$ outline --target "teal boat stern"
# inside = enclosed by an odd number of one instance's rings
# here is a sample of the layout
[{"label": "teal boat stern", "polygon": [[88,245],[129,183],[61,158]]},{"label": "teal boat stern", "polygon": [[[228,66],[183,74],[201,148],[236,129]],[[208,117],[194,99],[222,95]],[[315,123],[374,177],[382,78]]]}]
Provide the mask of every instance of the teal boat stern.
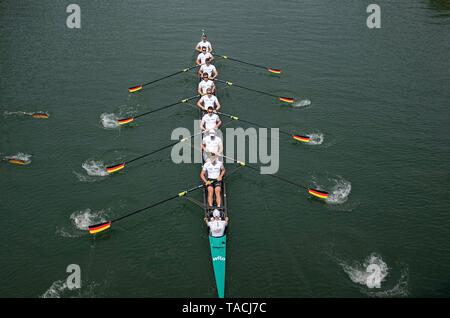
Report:
[{"label": "teal boat stern", "polygon": [[226,259],[226,235],[220,237],[215,237],[209,236],[210,245],[212,261],[215,278],[218,295],[219,298],[224,298],[225,286],[225,281]]}]

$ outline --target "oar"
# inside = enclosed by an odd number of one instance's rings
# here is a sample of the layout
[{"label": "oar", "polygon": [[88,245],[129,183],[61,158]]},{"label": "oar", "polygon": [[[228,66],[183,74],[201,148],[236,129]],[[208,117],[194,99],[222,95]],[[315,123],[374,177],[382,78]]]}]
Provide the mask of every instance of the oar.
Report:
[{"label": "oar", "polygon": [[[286,131],[279,129],[279,132],[286,135],[291,137],[292,138],[297,141],[303,142],[307,142],[306,143],[310,141],[310,137],[305,135],[298,135],[292,134]],[[243,122],[260,127],[265,128],[269,128],[267,127],[257,123],[242,119],[236,116],[216,111],[216,113],[231,118],[229,119],[237,120]]]},{"label": "oar", "polygon": [[218,79],[215,79],[218,81],[226,84],[229,86],[235,86],[244,89],[262,94],[269,96],[274,97],[281,101],[289,103],[293,103],[295,100],[294,98],[288,97],[278,96],[267,92],[254,89],[240,85],[234,83],[230,81],[226,81]]},{"label": "oar", "polygon": [[143,113],[136,116],[117,120],[117,124],[122,125],[124,125],[134,121],[137,118],[145,116],[171,107],[182,103],[185,103],[190,100],[200,97],[202,95],[196,95],[191,97],[183,99],[165,106]]},{"label": "oar", "polygon": [[277,74],[281,74],[282,72],[282,70],[256,64],[243,61],[238,59],[232,58],[226,55],[215,54],[215,55],[223,58],[226,59],[244,64],[250,65],[259,68],[264,69],[270,72],[271,73]]},{"label": "oar", "polygon": [[157,202],[148,206],[135,211],[115,219],[97,224],[89,226],[88,230],[90,234],[96,234],[110,228],[112,223],[117,222],[124,219],[136,214],[155,207],[162,204],[180,197],[184,197],[189,193],[204,187],[204,184],[202,183],[190,189],[181,192],[177,194]]},{"label": "oar", "polygon": [[[267,175],[282,181],[289,184],[305,189],[309,194],[319,198],[322,199],[327,199],[329,195],[329,193],[324,191],[312,188],[309,188],[303,185],[290,180],[280,176],[273,174],[267,174]],[[242,166],[247,167],[253,170],[257,171],[261,170],[259,168],[245,163],[237,160],[233,158],[223,155],[223,157],[227,158],[241,165]]]},{"label": "oar", "polygon": [[190,136],[171,143],[155,150],[151,152],[147,153],[135,158],[120,164],[110,166],[106,167],[106,171],[110,174],[116,172],[125,168],[125,165],[149,156],[171,147],[179,143],[188,141],[188,140],[193,138],[194,137],[203,133],[204,132],[200,132]]},{"label": "oar", "polygon": [[142,90],[143,87],[154,83],[173,76],[186,72],[199,66],[200,65],[194,65],[176,72],[165,76],[146,83],[139,85],[134,86],[129,88],[128,89],[129,92],[132,93]]}]

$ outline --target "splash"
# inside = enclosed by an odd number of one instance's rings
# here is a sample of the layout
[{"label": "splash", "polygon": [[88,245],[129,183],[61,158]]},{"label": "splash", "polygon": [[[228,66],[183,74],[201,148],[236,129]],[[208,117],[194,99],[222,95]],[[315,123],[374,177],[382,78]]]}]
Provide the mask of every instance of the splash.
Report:
[{"label": "splash", "polygon": [[68,290],[68,286],[64,280],[59,280],[54,282],[44,294],[39,297],[42,298],[61,298],[66,290]]},{"label": "splash", "polygon": [[30,154],[21,153],[17,153],[17,154],[9,156],[5,156],[4,159],[4,160],[9,161],[9,160],[13,161],[16,160],[22,163],[19,164],[23,164],[26,165],[31,163],[31,159],[29,159],[33,156]]},{"label": "splash", "polygon": [[328,198],[326,200],[327,203],[336,205],[344,203],[348,200],[348,197],[351,191],[351,184],[350,182],[343,179],[334,179],[330,181],[336,182],[335,183],[335,184],[331,189],[329,192],[330,194]]},{"label": "splash", "polygon": [[96,212],[94,212],[89,208],[84,210],[75,212],[70,215],[70,218],[73,224],[78,229],[83,231],[87,230],[89,226],[97,223],[106,222],[106,218],[105,220],[102,215],[105,214],[105,210],[101,210]]},{"label": "splash", "polygon": [[292,104],[292,107],[299,108],[306,107],[310,105],[311,105],[311,101],[307,99],[303,99],[305,100],[301,100]]},{"label": "splash", "polygon": [[87,174],[90,176],[107,176],[108,174],[103,163],[104,162],[99,161],[90,160],[86,161],[82,164],[82,168],[86,170]]},{"label": "splash", "polygon": [[321,145],[323,143],[324,139],[324,135],[321,133],[311,133],[307,135],[310,137],[310,141],[306,144],[309,145]]},{"label": "splash", "polygon": [[114,129],[120,127],[120,126],[117,122],[118,118],[119,119],[116,114],[112,113],[104,113],[100,115],[100,120],[102,124],[105,129]]},{"label": "splash", "polygon": [[381,257],[381,256],[373,252],[369,257],[366,258],[363,264],[355,263],[351,265],[341,262],[340,264],[347,275],[348,275],[352,282],[368,287],[370,289],[377,288],[381,288],[381,284],[385,279],[388,275],[388,267]]},{"label": "splash", "polygon": [[383,297],[404,297],[408,296],[409,292],[408,291],[408,271],[407,267],[403,268],[402,269],[401,276],[398,282],[391,288],[385,290],[379,291],[366,290],[365,293],[370,296],[382,298]]}]

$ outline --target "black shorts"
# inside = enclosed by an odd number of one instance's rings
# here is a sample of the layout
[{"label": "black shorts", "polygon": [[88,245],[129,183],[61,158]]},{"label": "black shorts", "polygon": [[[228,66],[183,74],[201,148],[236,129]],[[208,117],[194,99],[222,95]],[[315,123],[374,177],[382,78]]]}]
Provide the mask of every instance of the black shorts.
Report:
[{"label": "black shorts", "polygon": [[214,188],[218,187],[222,187],[222,181],[218,181],[217,179],[209,179],[207,180],[211,182],[208,186],[208,187],[212,187]]}]

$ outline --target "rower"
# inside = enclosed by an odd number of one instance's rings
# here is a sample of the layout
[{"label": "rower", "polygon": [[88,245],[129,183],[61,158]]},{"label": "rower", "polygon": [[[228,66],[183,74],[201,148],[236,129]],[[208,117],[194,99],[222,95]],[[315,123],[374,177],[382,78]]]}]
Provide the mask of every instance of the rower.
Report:
[{"label": "rower", "polygon": [[210,105],[207,109],[207,113],[202,117],[200,124],[200,128],[203,132],[208,130],[221,128],[220,127],[222,123],[219,117],[216,113],[212,112],[214,111],[213,106]]},{"label": "rower", "polygon": [[213,108],[213,110],[217,111],[221,108],[221,104],[219,103],[218,98],[214,95],[212,94],[212,90],[211,88],[207,88],[206,92],[207,94],[202,96],[197,103],[197,106],[203,111],[207,111],[207,110],[211,105]]},{"label": "rower", "polygon": [[211,80],[215,80],[215,79],[219,74],[215,66],[211,64],[211,59],[206,57],[205,64],[201,65],[198,72],[199,77],[201,77],[205,72],[208,73],[209,79]]},{"label": "rower", "polygon": [[218,160],[217,156],[211,158],[211,160],[206,162],[203,166],[200,175],[201,180],[202,180],[207,188],[208,196],[207,203],[208,201],[208,208],[212,208],[213,204],[213,199],[214,193],[217,207],[220,208],[221,206],[221,195],[222,179],[225,173],[225,168],[222,162]]},{"label": "rower", "polygon": [[205,222],[209,228],[210,230],[210,236],[215,237],[221,237],[225,234],[225,230],[228,223],[228,217],[225,217],[225,220],[222,219],[220,211],[218,209],[214,209],[212,217],[209,221],[207,217],[204,218]]},{"label": "rower", "polygon": [[197,91],[199,95],[203,95],[202,96],[207,94],[207,89],[210,88],[211,88],[213,95],[215,92],[215,85],[213,81],[209,79],[208,73],[203,73],[202,76],[202,80],[199,82]]},{"label": "rower", "polygon": [[214,58],[212,54],[208,52],[206,47],[202,47],[202,49],[201,53],[199,53],[197,57],[196,62],[197,65],[201,65],[206,63],[206,59],[209,58],[212,60],[210,61],[214,60]]},{"label": "rower", "polygon": [[210,129],[206,134],[206,135],[203,139],[201,145],[201,150],[203,151],[204,155],[204,159],[205,161],[210,160],[210,157],[219,156],[219,160],[224,161],[221,158],[223,154],[223,146],[222,139],[218,136],[216,136],[216,132],[214,129]]},{"label": "rower", "polygon": [[207,52],[212,52],[212,48],[211,44],[207,39],[207,35],[205,34],[203,34],[200,42],[197,44],[195,49],[200,53],[202,52],[202,47],[206,47]]}]

